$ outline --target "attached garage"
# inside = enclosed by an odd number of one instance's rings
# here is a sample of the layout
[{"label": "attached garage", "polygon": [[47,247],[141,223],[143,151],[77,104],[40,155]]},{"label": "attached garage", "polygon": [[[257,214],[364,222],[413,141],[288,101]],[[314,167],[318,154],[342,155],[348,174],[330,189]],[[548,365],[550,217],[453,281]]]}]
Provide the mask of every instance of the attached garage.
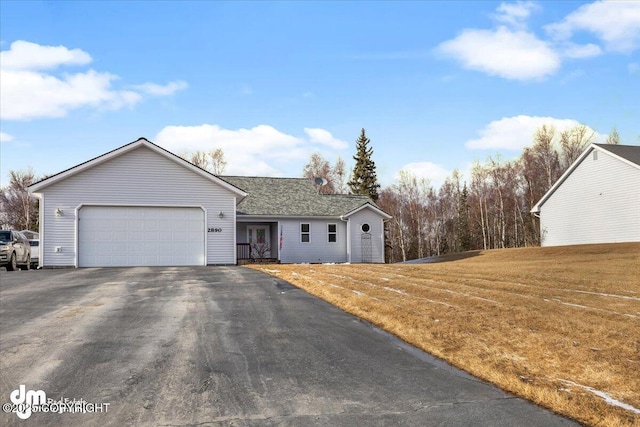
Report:
[{"label": "attached garage", "polygon": [[248,194],[231,184],[142,138],[133,142],[34,184],[28,189],[40,199],[40,267],[185,266],[236,264],[236,205]]},{"label": "attached garage", "polygon": [[78,213],[78,263],[80,267],[166,266],[187,266],[206,265],[205,248],[205,217],[202,208],[180,207],[95,206],[83,206]]}]

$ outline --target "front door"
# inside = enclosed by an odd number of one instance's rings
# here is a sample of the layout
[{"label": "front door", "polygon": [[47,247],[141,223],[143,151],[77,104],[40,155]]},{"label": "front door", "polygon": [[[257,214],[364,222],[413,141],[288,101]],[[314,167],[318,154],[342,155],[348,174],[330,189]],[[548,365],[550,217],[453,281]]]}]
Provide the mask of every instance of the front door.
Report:
[{"label": "front door", "polygon": [[251,256],[254,258],[271,258],[270,237],[270,226],[266,225],[249,225],[247,228],[247,240],[251,247]]}]

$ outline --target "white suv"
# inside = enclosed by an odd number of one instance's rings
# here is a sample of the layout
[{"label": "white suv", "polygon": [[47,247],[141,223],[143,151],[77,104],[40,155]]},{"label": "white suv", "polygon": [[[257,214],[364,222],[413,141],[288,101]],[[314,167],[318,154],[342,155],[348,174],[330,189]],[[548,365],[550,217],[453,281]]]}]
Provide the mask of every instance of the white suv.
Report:
[{"label": "white suv", "polygon": [[30,268],[31,260],[31,248],[27,239],[21,232],[13,230],[0,230],[0,267],[5,266],[8,271],[14,271],[19,267],[23,270],[27,270]]}]

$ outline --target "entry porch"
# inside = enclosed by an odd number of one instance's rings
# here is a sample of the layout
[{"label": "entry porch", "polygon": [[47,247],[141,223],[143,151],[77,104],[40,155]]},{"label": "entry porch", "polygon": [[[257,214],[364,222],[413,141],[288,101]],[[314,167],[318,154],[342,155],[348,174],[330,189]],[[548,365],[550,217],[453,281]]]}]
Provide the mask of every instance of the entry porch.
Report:
[{"label": "entry porch", "polygon": [[278,237],[279,224],[277,221],[269,222],[244,222],[238,221],[236,224],[236,240],[237,260],[238,264],[243,264],[251,262],[260,262],[264,263],[273,262],[279,262],[279,235]]}]

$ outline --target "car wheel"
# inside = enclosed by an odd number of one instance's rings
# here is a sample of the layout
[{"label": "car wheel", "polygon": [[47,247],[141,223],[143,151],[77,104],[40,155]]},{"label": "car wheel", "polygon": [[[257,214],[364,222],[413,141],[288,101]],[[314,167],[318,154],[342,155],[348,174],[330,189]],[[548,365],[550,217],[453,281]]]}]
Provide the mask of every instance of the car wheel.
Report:
[{"label": "car wheel", "polygon": [[10,260],[6,267],[7,271],[15,271],[17,267],[15,253],[12,253],[10,259]]},{"label": "car wheel", "polygon": [[28,256],[25,264],[20,266],[20,269],[23,270],[29,270],[30,268],[31,262],[31,258],[29,254]]}]

